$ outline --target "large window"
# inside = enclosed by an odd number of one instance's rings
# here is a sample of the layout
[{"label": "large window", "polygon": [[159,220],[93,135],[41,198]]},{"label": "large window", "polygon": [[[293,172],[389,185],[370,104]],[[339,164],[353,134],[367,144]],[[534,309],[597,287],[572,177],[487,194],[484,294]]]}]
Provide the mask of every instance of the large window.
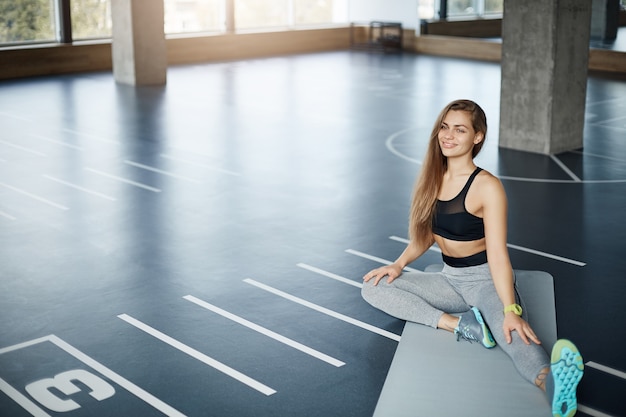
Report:
[{"label": "large window", "polygon": [[321,24],[333,22],[340,20],[336,13],[341,11],[342,6],[344,6],[341,1],[325,0],[293,0],[293,12],[295,25],[304,25]]},{"label": "large window", "polygon": [[[270,28],[281,28],[339,23],[347,23],[348,7],[348,0],[164,0],[164,29],[166,34],[202,32],[224,32],[226,28],[226,7],[233,6],[234,30],[250,30]],[[57,5],[63,7],[68,3],[55,0],[0,0],[0,45],[12,45],[36,42],[67,42],[79,40],[111,38],[112,34],[111,7],[112,0],[69,0],[69,6],[69,10],[58,10]],[[71,26],[71,33],[67,34],[67,26]],[[61,27],[65,28],[61,36]]]},{"label": "large window", "polygon": [[290,2],[289,0],[235,0],[235,27],[238,29],[246,29],[253,28],[289,26],[290,11],[288,7]]},{"label": "large window", "polygon": [[165,16],[165,33],[170,34],[178,33],[201,32],[220,32],[225,30],[225,4],[224,0],[164,0]]},{"label": "large window", "polygon": [[70,4],[71,16],[72,34],[74,39],[108,38],[112,36],[111,7],[111,0],[71,0]]},{"label": "large window", "polygon": [[54,0],[0,0],[0,43],[8,44],[53,41],[56,39],[55,30],[55,15]]},{"label": "large window", "polygon": [[503,11],[503,0],[418,0],[418,14],[420,19],[447,18],[455,19],[483,17],[497,15],[501,15]]}]

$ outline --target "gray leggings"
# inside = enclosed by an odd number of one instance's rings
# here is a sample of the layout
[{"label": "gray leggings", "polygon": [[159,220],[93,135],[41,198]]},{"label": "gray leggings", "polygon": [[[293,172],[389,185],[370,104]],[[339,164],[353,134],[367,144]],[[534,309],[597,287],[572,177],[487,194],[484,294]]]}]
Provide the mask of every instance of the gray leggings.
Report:
[{"label": "gray leggings", "polygon": [[506,342],[502,328],[504,315],[502,303],[498,296],[487,263],[476,266],[457,268],[445,265],[441,272],[419,272],[404,273],[389,285],[384,277],[376,287],[371,280],[363,285],[362,297],[373,306],[396,318],[427,325],[436,328],[439,320],[444,313],[456,314],[467,312],[473,305],[480,310],[497,343],[511,358],[519,373],[526,379],[534,383],[541,370],[549,366],[549,357],[542,347],[533,343],[527,345],[514,333],[511,344]]}]

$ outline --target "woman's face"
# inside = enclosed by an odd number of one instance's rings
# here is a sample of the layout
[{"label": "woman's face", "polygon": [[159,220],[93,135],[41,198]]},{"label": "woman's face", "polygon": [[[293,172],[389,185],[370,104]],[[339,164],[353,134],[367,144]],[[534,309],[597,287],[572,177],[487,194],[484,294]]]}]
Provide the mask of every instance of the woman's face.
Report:
[{"label": "woman's face", "polygon": [[473,128],[470,113],[465,111],[454,110],[450,110],[444,118],[438,134],[440,148],[444,156],[451,157],[465,156],[469,153],[470,155],[475,144],[479,143],[483,138],[483,134],[475,132]]}]

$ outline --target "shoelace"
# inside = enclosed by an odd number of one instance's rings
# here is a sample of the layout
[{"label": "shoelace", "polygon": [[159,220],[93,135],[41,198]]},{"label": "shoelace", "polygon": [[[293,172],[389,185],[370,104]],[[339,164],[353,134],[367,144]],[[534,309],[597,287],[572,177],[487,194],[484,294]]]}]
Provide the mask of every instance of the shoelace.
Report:
[{"label": "shoelace", "polygon": [[462,326],[464,327],[459,326],[459,327],[456,331],[457,339],[457,343],[460,339],[460,338],[471,343],[474,341],[478,341],[478,340],[475,335],[470,332],[469,326]]}]

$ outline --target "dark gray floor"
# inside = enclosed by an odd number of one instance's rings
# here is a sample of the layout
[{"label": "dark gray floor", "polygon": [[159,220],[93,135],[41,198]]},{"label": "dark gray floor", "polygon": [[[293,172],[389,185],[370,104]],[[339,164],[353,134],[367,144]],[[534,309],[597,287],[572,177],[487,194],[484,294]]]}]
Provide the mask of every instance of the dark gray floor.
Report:
[{"label": "dark gray floor", "polygon": [[[411,189],[434,117],[447,102],[457,98],[475,99],[486,109],[490,124],[487,146],[477,163],[502,178],[510,200],[510,250],[515,269],[542,269],[554,275],[559,336],[573,339],[581,349],[588,369],[579,389],[582,415],[626,415],[625,333],[619,319],[625,300],[626,182],[626,82],[593,76],[589,78],[584,150],[551,157],[497,149],[500,72],[498,64],[421,56],[339,52],[169,68],[167,87],[134,88],[115,84],[109,72],[0,82],[0,349],[1,416],[50,415],[92,416],[181,414],[196,416],[371,416],[404,324],[364,304],[359,293],[360,276],[383,260],[393,260],[403,248]],[[71,379],[81,390],[67,403],[59,390]],[[440,255],[431,250],[412,267],[421,268],[440,261]],[[24,411],[28,405],[48,414]]]}]

